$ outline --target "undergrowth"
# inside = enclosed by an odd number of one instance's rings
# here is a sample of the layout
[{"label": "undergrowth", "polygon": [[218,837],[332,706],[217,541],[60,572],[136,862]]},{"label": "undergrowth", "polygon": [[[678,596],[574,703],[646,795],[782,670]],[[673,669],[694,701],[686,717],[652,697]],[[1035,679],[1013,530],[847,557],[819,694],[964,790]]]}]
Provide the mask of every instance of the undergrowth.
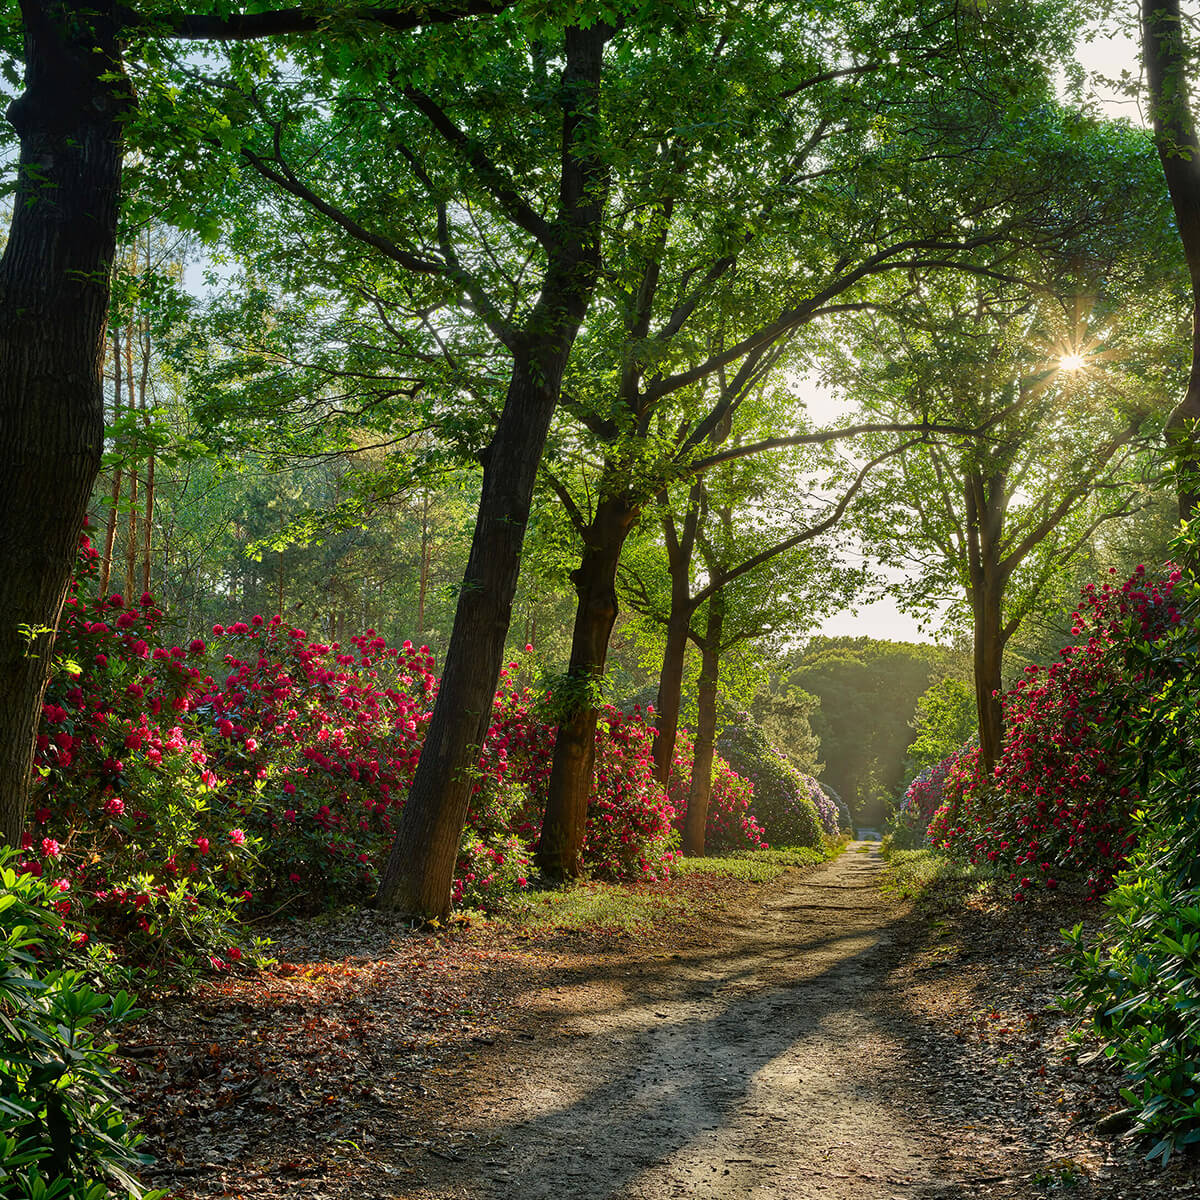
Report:
[{"label": "undergrowth", "polygon": [[985,864],[976,864],[929,849],[907,850],[893,848],[885,842],[883,849],[885,864],[880,883],[883,893],[893,899],[914,901],[920,910],[957,909],[967,897],[984,889],[998,877],[995,868]]}]

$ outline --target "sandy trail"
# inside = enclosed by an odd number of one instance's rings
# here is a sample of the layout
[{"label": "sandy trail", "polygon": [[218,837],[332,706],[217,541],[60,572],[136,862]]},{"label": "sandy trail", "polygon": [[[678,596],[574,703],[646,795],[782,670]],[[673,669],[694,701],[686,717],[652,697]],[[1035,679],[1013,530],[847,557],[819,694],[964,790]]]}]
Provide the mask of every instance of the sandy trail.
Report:
[{"label": "sandy trail", "polygon": [[856,843],[836,860],[789,882],[738,927],[722,929],[717,945],[572,978],[530,1000],[533,1039],[474,1076],[471,1086],[479,1100],[455,1112],[457,1163],[432,1172],[425,1187],[393,1194],[406,1197],[500,1197],[663,1200],[668,1197],[854,1200],[972,1196],[987,1193],[994,1165],[952,1160],[944,1133],[962,1118],[939,1096],[938,1078],[952,1047],[929,1044],[889,994],[888,970],[902,922],[878,890],[879,855],[875,843]]}]

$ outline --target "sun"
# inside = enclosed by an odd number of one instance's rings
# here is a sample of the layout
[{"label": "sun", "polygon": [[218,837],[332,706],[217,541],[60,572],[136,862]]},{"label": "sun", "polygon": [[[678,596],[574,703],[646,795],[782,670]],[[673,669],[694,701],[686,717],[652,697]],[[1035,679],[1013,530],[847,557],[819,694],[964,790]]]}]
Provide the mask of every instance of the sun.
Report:
[{"label": "sun", "polygon": [[1068,372],[1074,372],[1083,369],[1085,362],[1084,355],[1072,352],[1062,355],[1059,360],[1059,369]]}]

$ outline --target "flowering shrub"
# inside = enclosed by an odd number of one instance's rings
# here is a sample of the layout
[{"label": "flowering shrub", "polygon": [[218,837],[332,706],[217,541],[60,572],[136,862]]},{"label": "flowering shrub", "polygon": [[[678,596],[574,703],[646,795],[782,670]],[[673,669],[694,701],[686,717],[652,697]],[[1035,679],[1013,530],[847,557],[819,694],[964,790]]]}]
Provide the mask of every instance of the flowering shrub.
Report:
[{"label": "flowering shrub", "polygon": [[839,816],[836,804],[814,777],[800,773],[800,778],[817,813],[823,832],[830,837],[836,837],[839,831]]},{"label": "flowering shrub", "polygon": [[[1138,586],[1141,597],[1123,590],[1108,608],[1126,606],[1125,637],[1114,638],[1108,664],[1123,677],[1127,690],[1121,716],[1108,737],[1111,772],[1107,790],[1139,789],[1142,800],[1134,819],[1137,847],[1106,900],[1110,915],[1102,935],[1089,947],[1078,925],[1071,934],[1075,1008],[1089,1013],[1110,1057],[1124,1066],[1128,1085],[1121,1093],[1135,1117],[1135,1132],[1157,1138],[1147,1157],[1162,1159],[1200,1142],[1200,1110],[1195,1083],[1200,1071],[1200,1030],[1195,1001],[1200,991],[1200,760],[1195,751],[1200,732],[1200,682],[1197,675],[1197,618],[1200,613],[1200,588],[1192,575],[1181,583],[1179,572],[1172,572],[1163,587]],[[1195,559],[1195,534],[1185,535],[1185,551]]]},{"label": "flowering shrub", "polygon": [[1131,819],[1139,797],[1129,782],[1118,782],[1113,773],[1114,750],[1110,731],[1125,719],[1129,680],[1121,667],[1122,648],[1134,641],[1151,644],[1180,620],[1170,595],[1181,574],[1173,569],[1159,582],[1149,580],[1142,566],[1122,585],[1086,586],[1073,624],[1074,643],[1061,651],[1060,661],[1045,669],[1030,665],[1024,677],[1004,698],[1006,743],[989,786],[966,790],[961,805],[944,805],[929,824],[932,842],[1009,868],[1017,882],[1014,894],[1019,899],[1035,886],[1057,887],[1057,873],[1067,869],[1085,874],[1094,896],[1111,886],[1113,875],[1124,865],[1136,838]]},{"label": "flowering shrub", "polygon": [[[210,638],[175,647],[161,641],[162,614],[148,594],[129,606],[121,596],[90,597],[98,555],[85,538],[57,644],[65,665],[47,692],[37,747],[38,782],[29,826],[22,839],[21,870],[54,881],[59,912],[83,941],[103,939],[130,961],[179,972],[201,964],[223,970],[254,953],[238,934],[240,909],[310,908],[369,897],[415,768],[438,684],[428,647],[391,647],[371,629],[346,646],[319,642],[275,617],[214,627]],[[491,908],[527,883],[554,742],[554,727],[540,715],[530,688],[517,688],[515,662],[505,672],[481,756],[452,889],[453,902]],[[615,878],[660,878],[674,859],[673,811],[653,776],[651,735],[641,715],[605,708],[598,730],[596,795],[589,816],[584,862],[597,874]]]},{"label": "flowering shrub", "polygon": [[[705,844],[706,852],[769,849],[762,829],[752,811],[753,787],[747,780],[736,774],[725,760],[716,754],[713,766],[713,781],[706,823]],[[669,782],[669,794],[677,812],[676,827],[682,833],[693,771],[694,745],[688,730],[680,728],[677,733],[672,770]]]},{"label": "flowering shrub", "polygon": [[120,595],[89,600],[86,589],[96,574],[97,555],[85,538],[81,541],[79,575],[66,600],[56,648],[66,663],[47,689],[34,760],[39,776],[33,796],[31,824],[22,836],[19,870],[54,882],[59,915],[73,923],[82,944],[102,930],[105,941],[120,945],[130,958],[183,969],[231,950],[241,957],[236,921],[241,873],[253,862],[258,840],[231,826],[218,802],[219,783],[191,717],[196,697],[213,683],[200,669],[206,647],[198,638],[187,648],[162,644],[158,635],[162,614],[148,594],[128,605]]},{"label": "flowering shrub", "polygon": [[718,748],[734,770],[754,786],[753,808],[754,814],[772,844],[815,847],[821,844],[823,830],[821,821],[804,777],[768,743],[761,729],[743,713],[738,723],[727,726],[718,741]]},{"label": "flowering shrub", "polygon": [[935,831],[939,843],[945,841],[945,824],[951,812],[960,812],[964,797],[974,789],[978,751],[977,747],[963,747],[918,773],[901,798],[896,813],[894,823],[896,833],[906,846],[915,846],[925,837],[932,818],[942,810]]},{"label": "flowering shrub", "polygon": [[839,832],[852,833],[854,828],[854,821],[848,806],[834,787],[825,782],[818,784],[833,803],[837,812]]},{"label": "flowering shrub", "polygon": [[[665,879],[676,856],[675,811],[664,790],[654,778],[653,733],[638,705],[628,715],[611,705],[603,705],[597,727],[594,789],[590,800],[581,863],[588,872],[598,877],[616,880]],[[546,802],[556,730],[543,713],[542,703],[529,686],[518,690],[514,678],[519,665],[511,662],[503,678],[489,737],[509,758],[515,776],[526,789],[528,801],[514,829],[531,845],[537,842]]]}]

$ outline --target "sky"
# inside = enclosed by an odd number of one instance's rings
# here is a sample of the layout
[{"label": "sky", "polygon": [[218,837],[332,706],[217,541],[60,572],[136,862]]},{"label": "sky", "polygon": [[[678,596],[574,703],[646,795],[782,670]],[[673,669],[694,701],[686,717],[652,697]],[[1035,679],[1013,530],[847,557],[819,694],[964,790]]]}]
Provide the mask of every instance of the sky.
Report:
[{"label": "sky", "polygon": [[[917,619],[903,612],[891,598],[885,598],[869,604],[862,604],[835,614],[822,623],[818,632],[827,636],[860,636],[901,641],[932,642],[944,639],[935,620],[922,628]],[[1134,41],[1126,36],[1097,32],[1093,40],[1080,42],[1076,56],[1090,76],[1097,74],[1115,79],[1125,71],[1136,74],[1139,69],[1138,50]],[[804,398],[811,421],[820,426],[831,425],[845,415],[846,402],[808,382],[801,382],[798,393]],[[1137,103],[1093,77],[1090,90],[1106,115],[1125,118],[1137,124],[1142,123]]]}]

